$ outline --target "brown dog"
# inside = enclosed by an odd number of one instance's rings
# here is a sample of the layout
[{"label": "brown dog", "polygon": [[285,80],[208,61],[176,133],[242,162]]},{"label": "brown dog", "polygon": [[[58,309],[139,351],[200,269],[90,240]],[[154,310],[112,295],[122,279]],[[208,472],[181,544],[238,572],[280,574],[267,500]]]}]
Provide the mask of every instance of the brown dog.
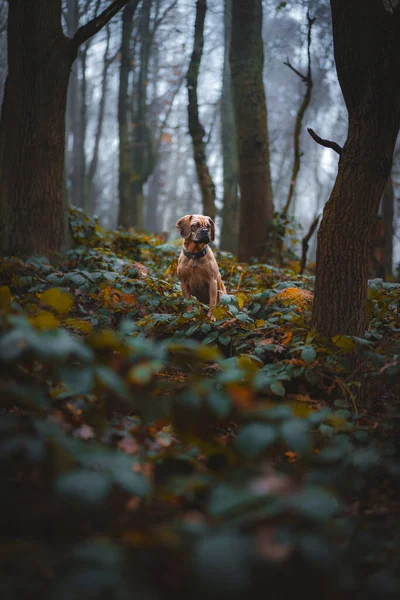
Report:
[{"label": "brown dog", "polygon": [[180,280],[183,297],[188,298],[193,295],[204,304],[210,304],[209,315],[211,317],[213,308],[219,301],[221,294],[226,294],[226,290],[220,274],[218,266],[212,250],[208,245],[215,237],[215,225],[210,217],[195,214],[182,217],[175,225],[184,239],[181,253],[178,262],[177,274]]}]

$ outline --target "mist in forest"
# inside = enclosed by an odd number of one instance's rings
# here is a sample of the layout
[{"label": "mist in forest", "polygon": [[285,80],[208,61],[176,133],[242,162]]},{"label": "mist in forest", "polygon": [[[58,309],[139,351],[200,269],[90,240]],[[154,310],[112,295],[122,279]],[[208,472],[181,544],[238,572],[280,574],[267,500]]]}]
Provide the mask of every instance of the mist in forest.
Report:
[{"label": "mist in forest", "polygon": [[[186,77],[193,44],[195,0],[142,0],[135,11],[124,41],[123,30],[129,5],[109,23],[107,27],[81,47],[70,77],[66,124],[66,187],[70,204],[98,216],[101,225],[111,229],[118,226],[120,196],[121,74],[125,72],[124,116],[131,160],[127,167],[131,188],[140,198],[140,224],[143,229],[176,237],[175,222],[183,214],[203,211],[188,127]],[[336,176],[338,156],[331,150],[317,145],[305,130],[310,126],[322,137],[343,144],[346,138],[347,116],[335,70],[329,4],[316,0],[281,3],[276,0],[264,0],[263,5],[264,80],[267,106],[274,211],[282,210],[288,194],[293,163],[293,138],[296,116],[305,91],[305,83],[299,75],[307,71],[307,13],[315,20],[312,27],[310,53],[313,84],[310,103],[304,116],[300,138],[301,165],[289,213],[299,225],[289,237],[300,239],[315,217],[321,213]],[[218,243],[223,207],[223,164],[221,146],[221,103],[224,56],[224,0],[209,0],[205,22],[204,49],[200,67],[198,94],[200,117],[204,128],[208,166],[216,186],[217,238]],[[63,24],[65,35],[72,37],[75,31],[107,6],[105,0],[65,0],[63,8]],[[7,71],[7,1],[0,1],[0,96],[2,100]],[[397,196],[397,165],[395,160],[392,176]],[[310,259],[315,255],[315,234],[311,242]],[[396,234],[394,240],[394,256],[399,256]]]}]

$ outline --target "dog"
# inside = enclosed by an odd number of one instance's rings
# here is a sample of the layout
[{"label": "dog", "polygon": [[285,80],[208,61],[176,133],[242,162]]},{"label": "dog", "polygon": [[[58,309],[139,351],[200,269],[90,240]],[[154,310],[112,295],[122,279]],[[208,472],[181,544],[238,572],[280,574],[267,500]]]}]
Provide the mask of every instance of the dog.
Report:
[{"label": "dog", "polygon": [[183,297],[188,298],[193,295],[201,302],[209,305],[208,317],[212,317],[212,310],[219,301],[222,294],[227,294],[214,254],[208,244],[215,239],[215,224],[210,217],[196,214],[186,215],[177,221],[176,225],[183,240],[182,249],[178,261],[177,273],[180,280]]}]

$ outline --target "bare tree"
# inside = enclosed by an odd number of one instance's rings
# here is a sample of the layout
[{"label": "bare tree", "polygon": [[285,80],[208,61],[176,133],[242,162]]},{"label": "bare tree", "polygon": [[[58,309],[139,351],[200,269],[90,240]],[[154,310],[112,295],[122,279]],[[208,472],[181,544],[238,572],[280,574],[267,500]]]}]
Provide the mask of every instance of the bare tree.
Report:
[{"label": "bare tree", "polygon": [[199,117],[198,94],[198,78],[200,67],[204,43],[204,25],[207,8],[207,0],[197,0],[196,5],[196,12],[194,36],[194,44],[188,71],[187,76],[188,102],[188,116],[189,132],[192,139],[194,158],[203,204],[203,213],[214,219],[216,214],[215,201],[216,190],[207,163],[206,156],[205,131]]},{"label": "bare tree", "polygon": [[233,107],[229,58],[232,24],[232,0],[225,0],[224,7],[224,52],[223,75],[221,103],[221,137],[223,164],[223,197],[222,220],[220,247],[224,250],[236,253],[238,245],[239,225],[238,169],[238,158],[237,153],[235,123]]}]

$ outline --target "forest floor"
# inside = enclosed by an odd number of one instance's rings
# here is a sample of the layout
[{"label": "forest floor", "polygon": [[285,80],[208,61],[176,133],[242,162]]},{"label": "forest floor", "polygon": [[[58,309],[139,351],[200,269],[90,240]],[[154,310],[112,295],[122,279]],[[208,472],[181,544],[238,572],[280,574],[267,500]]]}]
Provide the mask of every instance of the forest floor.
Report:
[{"label": "forest floor", "polygon": [[309,326],[313,284],[312,274],[297,276],[295,263],[281,270],[269,265],[237,263],[229,254],[216,252],[227,291],[214,311],[215,322],[207,318],[207,308],[193,299],[183,299],[175,272],[179,247],[154,236],[104,231],[77,210],[71,215],[76,247],[58,257],[7,258],[0,261],[0,430],[2,565],[0,598],[84,599],[89,598],[195,598],[235,599],[267,589],[274,599],[289,598],[300,589],[311,598],[398,598],[400,593],[400,386],[400,285],[375,280],[369,283],[365,338],[340,336],[327,340],[315,335]]}]

